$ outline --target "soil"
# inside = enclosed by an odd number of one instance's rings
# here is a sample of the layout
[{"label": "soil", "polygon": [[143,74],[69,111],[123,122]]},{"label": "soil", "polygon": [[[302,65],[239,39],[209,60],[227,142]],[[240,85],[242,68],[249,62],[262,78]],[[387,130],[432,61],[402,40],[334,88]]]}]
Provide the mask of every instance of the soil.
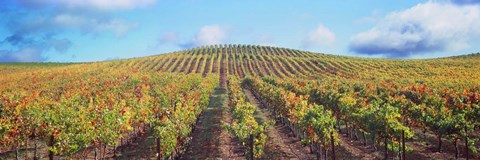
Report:
[{"label": "soil", "polygon": [[[411,147],[414,151],[406,153],[406,159],[426,160],[439,159],[446,159],[451,160],[455,159],[455,152],[453,142],[443,139],[443,143],[442,152],[437,152],[437,147],[438,143],[436,137],[432,133],[428,132],[426,134],[426,139],[424,139],[423,133],[417,129],[413,138],[406,141],[406,146]],[[344,133],[339,136],[340,140],[340,146],[344,148],[347,152],[352,154],[354,158],[347,158],[350,159],[383,159],[384,150],[382,146],[377,146],[379,150],[375,151],[371,143],[371,139],[367,139],[368,143],[365,147],[361,140],[352,140],[348,138]],[[460,154],[458,159],[465,159],[465,152],[463,142],[459,141]],[[470,153],[470,159],[479,159],[478,155],[474,155],[473,153]],[[389,155],[390,159],[394,156],[390,151]]]},{"label": "soil", "polygon": [[280,78],[283,78],[283,76],[281,76],[278,70],[274,67],[273,66],[272,62],[273,64],[273,62],[268,60],[267,57],[264,57],[265,61],[261,61],[263,62],[273,71],[274,75]]},{"label": "soil", "polygon": [[207,58],[206,57],[206,61],[205,64],[206,62],[203,74],[203,76],[206,76],[210,71],[210,66],[211,68],[210,64],[211,65],[210,61],[212,61],[212,57],[211,56]]},{"label": "soil", "polygon": [[277,57],[272,57],[271,59],[274,66],[274,69],[277,70],[287,77],[289,77],[289,72],[288,72],[284,69],[282,64],[278,61],[279,60],[275,58]]},{"label": "soil", "polygon": [[262,72],[263,73],[265,74],[263,75],[271,75],[270,71],[268,70],[263,62],[264,61],[260,61],[260,57],[259,59],[257,55],[253,55],[255,56],[254,59],[256,62],[257,60],[257,67],[259,67],[259,68]]},{"label": "soil", "polygon": [[239,58],[238,57],[234,60],[236,60],[237,70],[238,76],[242,78],[244,77],[244,72],[242,66],[241,68],[242,65]]},{"label": "soil", "polygon": [[234,71],[235,73],[234,68],[234,62],[233,64],[234,60],[232,57],[235,55],[229,55],[228,58],[228,67],[229,65],[228,69],[228,73],[231,74],[235,74]]},{"label": "soil", "polygon": [[249,65],[256,74],[257,75],[261,77],[265,76],[264,75],[264,73],[260,71],[259,67],[260,68],[261,67],[257,66],[257,64],[255,62],[250,59],[248,61]]},{"label": "soil", "polygon": [[[109,159],[137,159],[141,160],[156,159],[156,153],[155,151],[156,147],[155,143],[155,139],[152,132],[147,132],[147,133],[138,137],[131,143],[127,145],[121,146],[117,148],[117,153],[115,158],[113,158],[113,150],[112,148],[108,148],[108,153],[106,157],[109,157]],[[94,159],[93,154],[91,151],[87,159]]]},{"label": "soil", "polygon": [[194,68],[195,68],[195,64],[197,64],[199,58],[197,57],[199,56],[194,56],[196,57],[192,60],[191,61],[187,74],[188,74],[192,73]]},{"label": "soil", "polygon": [[169,71],[170,69],[173,65],[174,64],[177,62],[177,58],[173,58],[168,64],[164,71]]},{"label": "soil", "polygon": [[202,68],[203,63],[205,63],[204,60],[205,59],[202,55],[199,60],[197,68],[195,73],[200,73]]},{"label": "soil", "polygon": [[173,68],[169,70],[172,72],[178,72],[179,69],[182,64],[185,64],[184,61],[185,63],[185,60],[189,59],[185,57],[180,59],[183,59],[181,60],[177,60],[177,62],[175,63]]},{"label": "soil", "polygon": [[177,72],[186,72],[187,67],[189,67],[190,63],[189,63],[191,59],[194,59],[192,58],[188,57],[190,58],[186,58],[186,59],[183,64],[183,65],[179,71]]}]

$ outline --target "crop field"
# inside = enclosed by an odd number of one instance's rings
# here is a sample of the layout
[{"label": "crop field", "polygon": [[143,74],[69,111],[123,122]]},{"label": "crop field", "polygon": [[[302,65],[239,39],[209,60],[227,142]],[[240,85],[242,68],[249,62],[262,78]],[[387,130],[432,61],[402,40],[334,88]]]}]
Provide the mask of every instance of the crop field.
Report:
[{"label": "crop field", "polygon": [[152,56],[90,63],[0,63],[0,159],[403,159],[479,159],[480,117],[480,53],[452,57],[403,60],[341,56],[310,52],[293,49],[253,45],[224,44],[205,46]]}]

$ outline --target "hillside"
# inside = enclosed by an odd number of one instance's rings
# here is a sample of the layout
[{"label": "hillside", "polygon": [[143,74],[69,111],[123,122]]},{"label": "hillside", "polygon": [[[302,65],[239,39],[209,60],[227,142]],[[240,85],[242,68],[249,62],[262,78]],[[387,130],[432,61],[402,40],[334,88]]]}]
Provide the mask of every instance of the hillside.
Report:
[{"label": "hillside", "polygon": [[[413,80],[430,81],[448,81],[453,82],[473,80],[480,78],[480,72],[476,72],[480,69],[480,57],[478,53],[451,57],[430,59],[408,60],[401,60],[340,56],[283,48],[265,46],[243,45],[213,45],[151,56],[103,62],[96,62],[92,64],[100,64],[115,68],[122,67],[129,67],[143,71],[154,72],[197,73],[205,75],[209,73],[219,73],[222,64],[229,75],[237,75],[241,77],[250,76],[258,76],[260,77],[269,76],[284,78],[340,77],[351,79],[403,79],[409,81]],[[48,63],[44,64],[26,63],[17,63],[11,64],[7,63],[0,65],[1,69],[4,73],[14,73],[22,71],[67,65],[72,64],[66,64]]]},{"label": "hillside", "polygon": [[243,159],[247,158],[280,159],[313,159],[323,157],[327,159],[383,159],[387,157],[402,159],[429,159],[480,158],[476,152],[480,146],[477,142],[480,135],[480,58],[478,54],[433,59],[399,60],[340,56],[275,47],[244,45],[213,45],[146,57],[100,62],[72,64],[50,63],[24,63],[0,64],[0,159],[12,159],[19,156],[55,159],[61,158],[88,159],[109,158],[132,159],[176,159]]},{"label": "hillside", "polygon": [[324,77],[340,77],[350,79],[370,79],[385,80],[390,79],[410,81],[445,81],[451,83],[455,83],[467,81],[473,82],[480,78],[480,56],[474,54],[462,56],[432,59],[412,60],[399,60],[338,56],[284,48],[262,46],[240,45],[217,45],[213,46],[208,46],[153,56],[107,62],[114,67],[122,67],[126,66],[136,68],[140,70],[149,71],[187,73],[198,73],[202,74],[213,73],[219,73],[222,64],[229,74],[244,77],[248,75],[261,77],[266,76],[272,76],[282,78],[301,78]]}]

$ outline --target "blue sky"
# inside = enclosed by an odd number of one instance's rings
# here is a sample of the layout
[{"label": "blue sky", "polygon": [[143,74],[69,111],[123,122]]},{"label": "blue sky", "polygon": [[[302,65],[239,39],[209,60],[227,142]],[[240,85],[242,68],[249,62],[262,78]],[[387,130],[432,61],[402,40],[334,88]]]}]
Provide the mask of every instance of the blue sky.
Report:
[{"label": "blue sky", "polygon": [[147,56],[212,44],[251,44],[284,47],[332,54],[367,57],[398,58],[432,58],[480,52],[480,0],[434,0],[424,1],[404,0],[400,1],[368,0],[321,1],[307,0],[290,1],[284,0],[246,0],[240,1],[184,0],[13,0],[1,0],[0,5],[0,62],[82,62]]}]

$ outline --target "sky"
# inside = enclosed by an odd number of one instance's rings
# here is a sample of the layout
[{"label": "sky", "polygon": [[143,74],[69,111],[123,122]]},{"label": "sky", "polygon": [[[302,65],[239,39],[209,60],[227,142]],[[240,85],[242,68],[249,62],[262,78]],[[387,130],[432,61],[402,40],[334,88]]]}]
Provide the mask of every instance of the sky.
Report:
[{"label": "sky", "polygon": [[445,57],[480,52],[480,0],[428,0],[424,1],[408,0],[387,1],[383,0],[345,0],[341,1],[327,0],[244,0],[240,1],[228,0],[0,0],[0,62],[86,62],[128,58],[160,54],[212,44],[245,44],[273,46],[346,56],[407,59]]}]

